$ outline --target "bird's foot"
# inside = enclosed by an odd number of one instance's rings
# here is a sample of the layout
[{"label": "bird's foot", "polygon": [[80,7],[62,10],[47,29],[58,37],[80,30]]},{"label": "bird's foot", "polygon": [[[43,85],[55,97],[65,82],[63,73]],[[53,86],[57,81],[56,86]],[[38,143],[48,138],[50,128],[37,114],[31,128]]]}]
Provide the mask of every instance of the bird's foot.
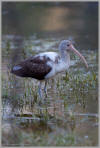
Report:
[{"label": "bird's foot", "polygon": [[45,97],[44,100],[46,100],[47,96],[48,98],[47,93],[45,93]]},{"label": "bird's foot", "polygon": [[39,105],[44,104],[45,104],[47,96],[47,91],[46,86],[45,84],[44,91],[45,95],[43,95],[41,87],[41,85],[40,85],[38,90],[39,98],[39,103],[38,101]]},{"label": "bird's foot", "polygon": [[47,104],[46,103],[45,99],[42,99],[38,101],[39,106],[43,105]]},{"label": "bird's foot", "polygon": [[39,105],[46,104],[46,100],[47,102],[46,98],[48,98],[44,96],[41,98],[39,97],[38,105],[39,103]]},{"label": "bird's foot", "polygon": [[44,100],[46,100],[47,96],[47,90],[45,86],[44,90],[45,96]]},{"label": "bird's foot", "polygon": [[41,105],[45,103],[45,96],[44,98],[43,94],[40,93],[39,96],[38,100],[38,104]]}]

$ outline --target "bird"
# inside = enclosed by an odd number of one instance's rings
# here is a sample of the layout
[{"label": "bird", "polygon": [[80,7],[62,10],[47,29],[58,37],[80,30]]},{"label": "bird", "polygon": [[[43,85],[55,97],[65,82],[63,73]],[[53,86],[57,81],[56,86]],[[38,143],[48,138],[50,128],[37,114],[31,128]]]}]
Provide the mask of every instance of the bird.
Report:
[{"label": "bird", "polygon": [[49,79],[55,76],[59,73],[67,71],[70,66],[70,53],[73,52],[78,56],[79,56],[84,63],[87,69],[88,67],[88,65],[86,60],[82,54],[77,50],[76,49],[70,40],[62,40],[59,45],[58,49],[58,53],[56,52],[45,52],[39,53],[28,58],[20,62],[19,63],[12,67],[11,72],[12,73],[18,76],[23,77],[30,77],[36,79],[40,81],[38,88],[38,93],[40,98],[43,98],[41,86],[43,81],[45,81],[44,92],[47,93],[47,88],[46,90],[47,83]]}]

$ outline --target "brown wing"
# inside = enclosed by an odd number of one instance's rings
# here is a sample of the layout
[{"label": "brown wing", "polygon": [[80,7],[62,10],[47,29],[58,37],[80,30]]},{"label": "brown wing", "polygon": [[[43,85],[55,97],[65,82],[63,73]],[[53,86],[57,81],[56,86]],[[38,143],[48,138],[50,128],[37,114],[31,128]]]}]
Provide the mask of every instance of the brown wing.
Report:
[{"label": "brown wing", "polygon": [[18,76],[25,77],[31,77],[39,80],[43,80],[46,75],[50,72],[52,68],[48,65],[46,64],[50,59],[44,56],[42,57],[43,59],[40,58],[40,56],[34,57],[36,56],[32,57],[23,61],[17,65],[13,67],[12,71],[11,72],[16,75]]}]

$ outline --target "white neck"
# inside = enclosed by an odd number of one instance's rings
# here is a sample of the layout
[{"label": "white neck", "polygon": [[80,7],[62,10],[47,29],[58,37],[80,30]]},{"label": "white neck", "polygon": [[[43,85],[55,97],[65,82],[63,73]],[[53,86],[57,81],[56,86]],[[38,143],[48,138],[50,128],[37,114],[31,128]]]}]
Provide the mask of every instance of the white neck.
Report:
[{"label": "white neck", "polygon": [[69,68],[70,64],[70,56],[69,52],[65,51],[61,52],[60,51],[61,58],[63,62],[65,62],[68,66]]}]

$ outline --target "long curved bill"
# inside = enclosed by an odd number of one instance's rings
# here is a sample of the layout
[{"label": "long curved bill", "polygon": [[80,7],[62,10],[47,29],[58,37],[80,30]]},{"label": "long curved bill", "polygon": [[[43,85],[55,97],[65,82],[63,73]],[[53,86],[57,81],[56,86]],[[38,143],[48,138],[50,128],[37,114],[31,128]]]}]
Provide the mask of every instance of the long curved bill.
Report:
[{"label": "long curved bill", "polygon": [[86,67],[88,68],[88,65],[86,60],[85,59],[81,54],[82,53],[78,53],[80,52],[76,50],[72,44],[71,43],[70,47],[73,52],[80,57],[83,62],[84,62]]}]

